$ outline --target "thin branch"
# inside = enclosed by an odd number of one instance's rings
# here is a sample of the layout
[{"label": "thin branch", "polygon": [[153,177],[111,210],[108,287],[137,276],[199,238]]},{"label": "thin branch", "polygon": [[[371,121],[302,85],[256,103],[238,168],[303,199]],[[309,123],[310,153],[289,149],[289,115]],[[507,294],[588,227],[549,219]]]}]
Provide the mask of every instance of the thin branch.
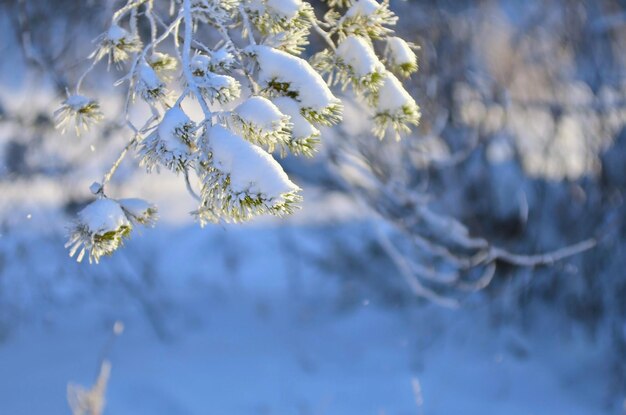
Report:
[{"label": "thin branch", "polygon": [[513,265],[528,267],[532,267],[542,265],[549,265],[561,260],[581,253],[591,249],[597,245],[597,241],[591,238],[570,246],[558,249],[551,252],[534,255],[523,255],[511,253],[503,249],[491,247],[488,257],[488,261],[498,260]]},{"label": "thin branch", "polygon": [[184,175],[186,187],[191,196],[197,201],[200,202],[202,201],[201,197],[195,192],[190,182],[189,173],[187,168],[185,168],[184,171]]},{"label": "thin branch", "polygon": [[118,157],[109,170],[103,177],[102,181],[101,186],[102,191],[104,191],[105,186],[111,179],[114,174],[121,164],[129,150],[138,140],[139,135],[135,135],[127,144],[124,148],[120,153]]},{"label": "thin branch", "polygon": [[112,18],[112,23],[117,24],[122,17],[129,12],[137,8],[147,1],[148,0],[136,0],[138,1],[129,0],[125,6],[120,9],[116,12],[115,13]]},{"label": "thin branch", "polygon": [[243,24],[248,37],[249,41],[252,45],[256,45],[257,44],[253,34],[252,27],[249,20],[249,17],[243,6],[243,4],[239,3],[238,8],[239,11],[242,18]]},{"label": "thin branch", "polygon": [[193,23],[191,9],[191,0],[184,0],[183,13],[184,14],[185,26],[182,57],[183,63],[183,71],[189,88],[197,99],[204,113],[206,119],[211,119],[212,115],[210,109],[199,91],[191,72],[190,64],[191,46]]},{"label": "thin branch", "polygon": [[400,273],[415,295],[419,296],[446,307],[453,308],[458,308],[459,304],[455,299],[447,298],[438,294],[424,286],[414,274],[411,266],[406,259],[395,247],[384,232],[380,228],[378,229],[379,241],[381,246],[395,265]]},{"label": "thin branch", "polygon": [[220,34],[225,43],[230,46],[235,54],[238,61],[255,95],[258,93],[260,88],[253,78],[249,71],[247,69],[244,61],[243,56],[240,50],[234,43],[229,35],[227,30],[222,24],[218,22],[217,26]]},{"label": "thin branch", "polygon": [[322,29],[318,23],[317,19],[310,15],[309,19],[314,29],[324,40],[330,48],[332,51],[336,51],[336,47],[329,34],[323,29]]}]

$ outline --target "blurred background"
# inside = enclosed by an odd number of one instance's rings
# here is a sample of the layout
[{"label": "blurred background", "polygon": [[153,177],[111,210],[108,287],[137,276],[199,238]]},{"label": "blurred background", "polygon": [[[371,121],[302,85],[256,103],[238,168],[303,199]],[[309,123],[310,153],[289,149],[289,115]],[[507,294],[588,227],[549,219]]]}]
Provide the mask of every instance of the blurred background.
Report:
[{"label": "blurred background", "polygon": [[[89,185],[106,171],[128,138],[128,132],[110,123],[83,137],[56,132],[52,114],[86,65],[93,39],[106,28],[116,2],[60,0],[0,0],[0,415],[69,414],[67,383],[94,384],[104,356],[112,363],[104,414],[301,414],[305,415],[506,414],[626,414],[626,2],[619,0],[427,0],[391,1],[391,8],[401,17],[396,32],[419,47],[420,70],[406,85],[423,110],[422,125],[401,142],[375,140],[358,104],[348,97],[343,125],[324,132],[321,153],[313,159],[285,159],[280,162],[305,193],[301,211],[286,219],[261,219],[248,224],[200,227],[187,215],[195,207],[179,178],[168,173],[147,175],[130,156],[110,184],[113,196],[141,197],[158,204],[161,220],[97,266],[73,261],[63,246],[72,216],[90,200]],[[100,69],[84,86],[101,101],[107,116],[121,109],[121,89],[110,86],[121,74]],[[552,252],[591,238],[597,241],[596,247],[558,261],[510,255]],[[124,323],[124,332],[112,342],[115,321]],[[313,34],[310,52],[322,45]],[[326,6],[314,3],[320,17]]]}]

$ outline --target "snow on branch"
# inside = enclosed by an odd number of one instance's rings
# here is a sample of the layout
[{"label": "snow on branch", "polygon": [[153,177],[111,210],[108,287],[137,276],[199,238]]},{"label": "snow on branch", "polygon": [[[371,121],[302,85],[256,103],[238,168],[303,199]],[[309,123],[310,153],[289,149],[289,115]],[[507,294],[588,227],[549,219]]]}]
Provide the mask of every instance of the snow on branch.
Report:
[{"label": "snow on branch", "polygon": [[[100,122],[104,117],[97,99],[80,92],[91,73],[102,64],[108,70],[123,74],[115,85],[125,85],[125,103],[122,124],[129,128],[128,142],[101,182],[92,188],[97,199],[79,214],[68,244],[79,261],[86,256],[94,262],[114,252],[130,234],[135,225],[153,225],[157,208],[135,199],[114,200],[107,193],[107,185],[128,153],[134,153],[149,173],[165,168],[181,175],[188,192],[200,203],[194,215],[202,225],[208,222],[241,222],[262,214],[283,215],[291,213],[300,199],[298,187],[292,183],[274,157],[291,154],[313,156],[321,137],[320,127],[340,123],[344,104],[331,88],[339,82],[344,90],[350,87],[354,95],[370,108],[376,135],[381,138],[406,132],[419,121],[419,108],[392,72],[407,75],[417,69],[416,57],[408,43],[394,35],[392,28],[397,19],[386,0],[332,0],[323,21],[318,19],[311,4],[301,0],[128,0],[111,17],[110,26],[97,38],[95,50],[89,55],[90,63],[55,115],[58,127],[64,131],[73,127],[77,134]],[[310,63],[302,54],[312,35],[322,37],[325,48]],[[142,125],[131,119],[130,112],[137,105],[148,106],[150,114]],[[190,105],[202,109],[202,119],[192,120],[184,111]],[[321,77],[329,73],[328,83]],[[159,12],[170,9],[169,16]]]}]

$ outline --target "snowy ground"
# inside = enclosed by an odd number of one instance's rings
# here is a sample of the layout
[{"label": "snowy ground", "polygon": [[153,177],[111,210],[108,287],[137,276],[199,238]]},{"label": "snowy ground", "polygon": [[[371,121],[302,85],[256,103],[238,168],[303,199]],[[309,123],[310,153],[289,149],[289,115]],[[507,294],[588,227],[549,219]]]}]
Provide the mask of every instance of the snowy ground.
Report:
[{"label": "snowy ground", "polygon": [[[312,194],[302,212],[288,222],[263,221],[252,226],[201,229],[166,215],[159,228],[146,231],[120,252],[97,267],[76,264],[67,257],[55,232],[43,237],[36,215],[24,219],[20,230],[3,234],[1,248],[5,262],[2,284],[5,333],[0,345],[0,415],[67,414],[66,387],[69,381],[91,386],[114,320],[124,321],[126,329],[109,354],[113,366],[106,414],[123,415],[158,414],[299,414],[376,415],[433,414],[582,415],[611,413],[605,406],[610,397],[607,370],[603,365],[602,349],[574,330],[554,330],[566,326],[539,312],[526,332],[493,323],[493,312],[478,298],[461,310],[447,310],[433,305],[395,304],[358,282],[378,260],[364,241],[372,226],[371,220],[342,218],[342,199],[321,199]],[[346,247],[366,268],[353,267],[355,278],[338,278],[345,266],[334,257]],[[323,206],[334,206],[336,211],[327,222],[319,217]],[[383,277],[400,280],[390,268]]]},{"label": "snowy ground", "polygon": [[[303,304],[280,293],[269,296],[249,292],[216,296],[206,289],[207,298],[177,326],[177,336],[162,342],[140,315],[111,307],[103,314],[112,317],[124,313],[127,328],[112,352],[113,371],[108,396],[108,413],[113,414],[435,414],[602,414],[603,369],[590,349],[581,344],[555,336],[529,339],[512,333],[497,333],[487,328],[481,311],[447,313],[430,308],[401,313],[381,309],[371,304],[331,317],[328,302]],[[3,414],[68,413],[64,392],[69,379],[88,385],[93,379],[98,355],[107,338],[100,308],[71,307],[58,314],[59,324],[25,326],[0,347],[0,400]],[[417,406],[412,383],[418,380],[424,405]]]}]

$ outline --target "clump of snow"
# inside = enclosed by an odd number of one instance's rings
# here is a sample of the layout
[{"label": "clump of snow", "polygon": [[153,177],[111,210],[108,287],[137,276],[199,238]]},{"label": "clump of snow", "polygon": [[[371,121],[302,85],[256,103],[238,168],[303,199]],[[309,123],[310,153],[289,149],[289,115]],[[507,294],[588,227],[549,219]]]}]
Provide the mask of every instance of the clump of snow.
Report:
[{"label": "clump of snow", "polygon": [[235,60],[233,54],[229,51],[227,47],[223,47],[212,52],[211,56],[211,60],[214,65],[217,65],[227,67],[233,64]]},{"label": "clump of snow", "polygon": [[100,121],[103,117],[100,107],[97,101],[81,95],[70,95],[54,113],[56,123],[56,127],[62,129],[63,134],[67,127],[73,124],[75,128],[77,135],[80,135],[81,130],[87,130],[91,125]]},{"label": "clump of snow", "polygon": [[389,111],[393,112],[405,106],[411,106],[415,105],[415,101],[405,89],[400,81],[391,73],[387,72],[378,91],[377,109],[382,112]]},{"label": "clump of snow", "polygon": [[165,113],[157,128],[153,131],[139,143],[138,155],[142,158],[140,163],[145,166],[149,172],[160,166],[164,166],[175,172],[181,172],[189,161],[189,159],[195,149],[194,129],[195,125],[183,111],[179,106],[174,106]]},{"label": "clump of snow", "polygon": [[110,199],[105,198],[101,198],[96,200],[88,205],[78,213],[78,217],[81,224],[87,227],[92,234],[102,234],[120,229],[123,226],[130,226],[130,223],[123,210],[118,203]]},{"label": "clump of snow", "polygon": [[384,65],[379,60],[370,43],[362,37],[358,36],[350,35],[341,42],[337,48],[336,54],[343,59],[345,63],[351,67],[357,77],[361,78],[365,76],[376,72],[381,73],[385,71]]},{"label": "clump of snow", "polygon": [[158,88],[163,84],[152,67],[145,62],[141,62],[138,67],[138,72],[141,80],[147,87],[152,89],[154,88]]},{"label": "clump of snow", "polygon": [[302,6],[302,0],[268,0],[267,5],[271,10],[281,17],[288,19],[295,17]]},{"label": "clump of snow", "polygon": [[220,125],[214,125],[208,131],[209,145],[212,156],[214,167],[224,173],[230,175],[230,186],[234,192],[245,192],[263,195],[267,200],[282,199],[284,194],[299,190],[298,186],[291,182],[279,163],[269,154],[259,147],[246,141]]},{"label": "clump of snow", "polygon": [[140,96],[149,103],[152,103],[158,101],[165,103],[168,99],[168,95],[163,81],[159,77],[155,69],[148,64],[144,59],[142,62],[138,64],[135,75],[134,92]]},{"label": "clump of snow", "polygon": [[[194,56],[193,57],[190,64],[192,71],[200,71],[203,73],[209,70],[209,67],[211,59],[207,56],[202,54],[198,54]],[[194,75],[196,74],[195,72]]]},{"label": "clump of snow", "polygon": [[192,123],[189,118],[180,107],[176,106],[167,111],[158,127],[158,136],[166,150],[176,154],[185,154],[189,153],[188,144],[181,140],[180,132],[183,127]]},{"label": "clump of snow", "polygon": [[391,60],[393,65],[398,65],[414,63],[416,60],[416,56],[412,49],[406,41],[399,37],[387,37],[387,46]]},{"label": "clump of snow", "polygon": [[208,88],[212,88],[218,90],[228,88],[232,88],[239,84],[237,82],[233,77],[226,75],[216,74],[211,72],[207,74],[207,75],[199,85],[199,86]]},{"label": "clump of snow", "polygon": [[223,47],[212,52],[210,57],[204,54],[196,54],[191,60],[190,66],[195,76],[201,76],[206,73],[217,67],[226,68],[231,66],[234,62],[234,57],[227,47]]},{"label": "clump of snow", "polygon": [[357,0],[348,10],[346,13],[346,17],[365,16],[370,16],[374,14],[379,8],[380,4],[374,0]]},{"label": "clump of snow", "polygon": [[271,101],[279,108],[280,112],[290,117],[290,121],[292,124],[292,134],[295,139],[307,138],[314,136],[319,136],[320,131],[316,128],[301,115],[299,106],[297,102],[291,98],[287,97],[276,97]]},{"label": "clump of snow", "polygon": [[70,107],[75,110],[79,110],[86,107],[91,104],[93,100],[84,96],[80,95],[70,95],[64,102],[64,104]]},{"label": "clump of snow", "polygon": [[235,113],[245,122],[255,126],[263,132],[268,132],[275,131],[277,126],[283,124],[285,117],[276,105],[266,98],[258,96],[253,96],[242,103],[235,108]]},{"label": "clump of snow", "polygon": [[252,52],[255,54],[260,67],[259,78],[261,82],[267,83],[274,81],[290,84],[290,90],[297,92],[297,99],[303,108],[311,108],[317,110],[321,110],[330,106],[336,105],[339,101],[332,93],[323,79],[310,65],[306,60],[267,46],[259,45],[251,47]]},{"label": "clump of snow", "polygon": [[176,68],[177,64],[177,60],[171,56],[167,54],[153,51],[147,59],[148,62],[153,69],[160,70],[172,70]]},{"label": "clump of snow", "polygon": [[206,75],[200,78],[196,78],[196,83],[199,88],[201,93],[206,96],[211,100],[216,100],[223,104],[239,97],[241,92],[240,90],[241,86],[237,80],[231,76],[218,74],[211,72],[207,72]]},{"label": "clump of snow", "polygon": [[124,39],[129,35],[127,31],[119,26],[117,25],[112,25],[107,32],[106,37],[115,43],[118,43]]}]

